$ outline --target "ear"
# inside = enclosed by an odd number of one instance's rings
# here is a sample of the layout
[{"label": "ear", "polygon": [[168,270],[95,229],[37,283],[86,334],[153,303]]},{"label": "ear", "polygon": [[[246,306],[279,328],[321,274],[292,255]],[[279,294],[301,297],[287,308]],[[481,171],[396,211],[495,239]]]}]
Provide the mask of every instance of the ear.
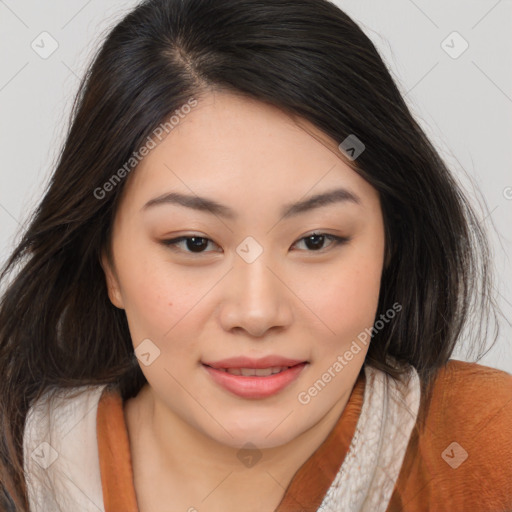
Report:
[{"label": "ear", "polygon": [[102,267],[105,274],[107,287],[109,298],[112,304],[116,307],[120,309],[124,309],[122,298],[120,291],[119,282],[117,276],[113,267],[110,262],[104,249],[101,254],[101,258],[100,263]]}]

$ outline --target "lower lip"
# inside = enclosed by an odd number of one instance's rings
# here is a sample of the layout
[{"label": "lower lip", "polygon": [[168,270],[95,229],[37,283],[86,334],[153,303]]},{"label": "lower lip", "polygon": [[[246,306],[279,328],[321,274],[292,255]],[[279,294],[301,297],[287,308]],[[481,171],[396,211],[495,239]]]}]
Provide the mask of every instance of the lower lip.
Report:
[{"label": "lower lip", "polygon": [[239,376],[204,365],[203,366],[216,383],[237,396],[256,399],[269,397],[279,392],[296,379],[308,363],[301,363],[279,373],[267,376]]}]

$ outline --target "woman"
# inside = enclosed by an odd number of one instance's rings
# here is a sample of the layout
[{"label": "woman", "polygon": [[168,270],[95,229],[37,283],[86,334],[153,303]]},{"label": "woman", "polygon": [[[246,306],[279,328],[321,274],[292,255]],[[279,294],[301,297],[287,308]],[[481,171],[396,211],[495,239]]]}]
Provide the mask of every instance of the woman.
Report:
[{"label": "woman", "polygon": [[351,19],[327,0],[280,1],[273,0],[149,0],[140,4],[112,30],[93,62],[78,95],[68,136],[50,185],[28,229],[6,265],[4,280],[18,262],[23,266],[6,288],[0,311],[2,446],[0,468],[6,510],[196,511],[511,510],[512,377],[505,372],[449,358],[477,300],[476,343],[485,342],[485,315],[493,304],[485,238],[469,204],[446,167],[410,113],[372,43]]}]

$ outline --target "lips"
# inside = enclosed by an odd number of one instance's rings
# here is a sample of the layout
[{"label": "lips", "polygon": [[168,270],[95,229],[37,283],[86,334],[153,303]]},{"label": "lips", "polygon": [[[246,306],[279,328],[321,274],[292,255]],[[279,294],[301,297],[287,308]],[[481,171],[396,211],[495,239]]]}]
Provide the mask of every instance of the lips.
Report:
[{"label": "lips", "polygon": [[281,367],[257,368],[217,368],[217,370],[223,371],[233,375],[244,376],[254,376],[263,377],[279,373],[289,368],[288,366],[279,366]]},{"label": "lips", "polygon": [[270,355],[260,358],[251,358],[243,356],[234,357],[216,361],[209,361],[203,362],[204,365],[209,366],[215,369],[265,369],[280,368],[278,369],[288,368],[302,363],[306,363],[309,361],[304,360],[288,358],[276,355]]},{"label": "lips", "polygon": [[279,373],[268,376],[261,377],[255,376],[239,376],[230,374],[226,371],[217,369],[204,365],[203,367],[215,383],[232,394],[245,399],[263,399],[279,393],[294,382],[301,374],[307,366],[307,363],[302,363],[289,368]]},{"label": "lips", "polygon": [[246,399],[261,399],[269,397],[278,393],[290,385],[300,376],[305,368],[309,365],[309,361],[300,360],[271,355],[257,359],[253,359],[245,357],[238,357],[202,363],[203,367],[216,384],[233,394]]}]

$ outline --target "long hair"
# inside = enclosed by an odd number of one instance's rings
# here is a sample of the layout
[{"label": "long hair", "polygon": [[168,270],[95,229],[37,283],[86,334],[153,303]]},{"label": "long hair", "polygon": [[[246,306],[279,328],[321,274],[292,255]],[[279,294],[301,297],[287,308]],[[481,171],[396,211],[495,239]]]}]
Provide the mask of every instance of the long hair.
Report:
[{"label": "long hair", "polygon": [[66,137],[44,197],[32,215],[28,227],[3,268],[0,279],[5,288],[0,305],[0,486],[6,506],[25,512],[28,508],[22,453],[24,422],[30,405],[50,389],[113,383],[118,385],[124,399],[136,395],[146,381],[133,352],[125,312],[111,305],[100,260],[104,248],[110,257],[111,225],[128,175],[112,186],[112,178],[146,142],[160,124],[189,101],[213,90],[231,91],[269,104],[309,121],[340,144],[351,134],[364,143],[365,151],[347,163],[379,192],[385,225],[386,265],[382,275],[377,318],[397,302],[402,308],[399,315],[372,336],[365,362],[399,379],[402,370],[387,363],[387,355],[415,367],[425,389],[449,358],[470,316],[476,327],[472,332],[477,343],[485,340],[484,320],[494,304],[486,237],[469,202],[442,159],[415,120],[372,42],[344,12],[326,0],[145,0],[121,20],[106,37],[84,77],[75,100]]}]

